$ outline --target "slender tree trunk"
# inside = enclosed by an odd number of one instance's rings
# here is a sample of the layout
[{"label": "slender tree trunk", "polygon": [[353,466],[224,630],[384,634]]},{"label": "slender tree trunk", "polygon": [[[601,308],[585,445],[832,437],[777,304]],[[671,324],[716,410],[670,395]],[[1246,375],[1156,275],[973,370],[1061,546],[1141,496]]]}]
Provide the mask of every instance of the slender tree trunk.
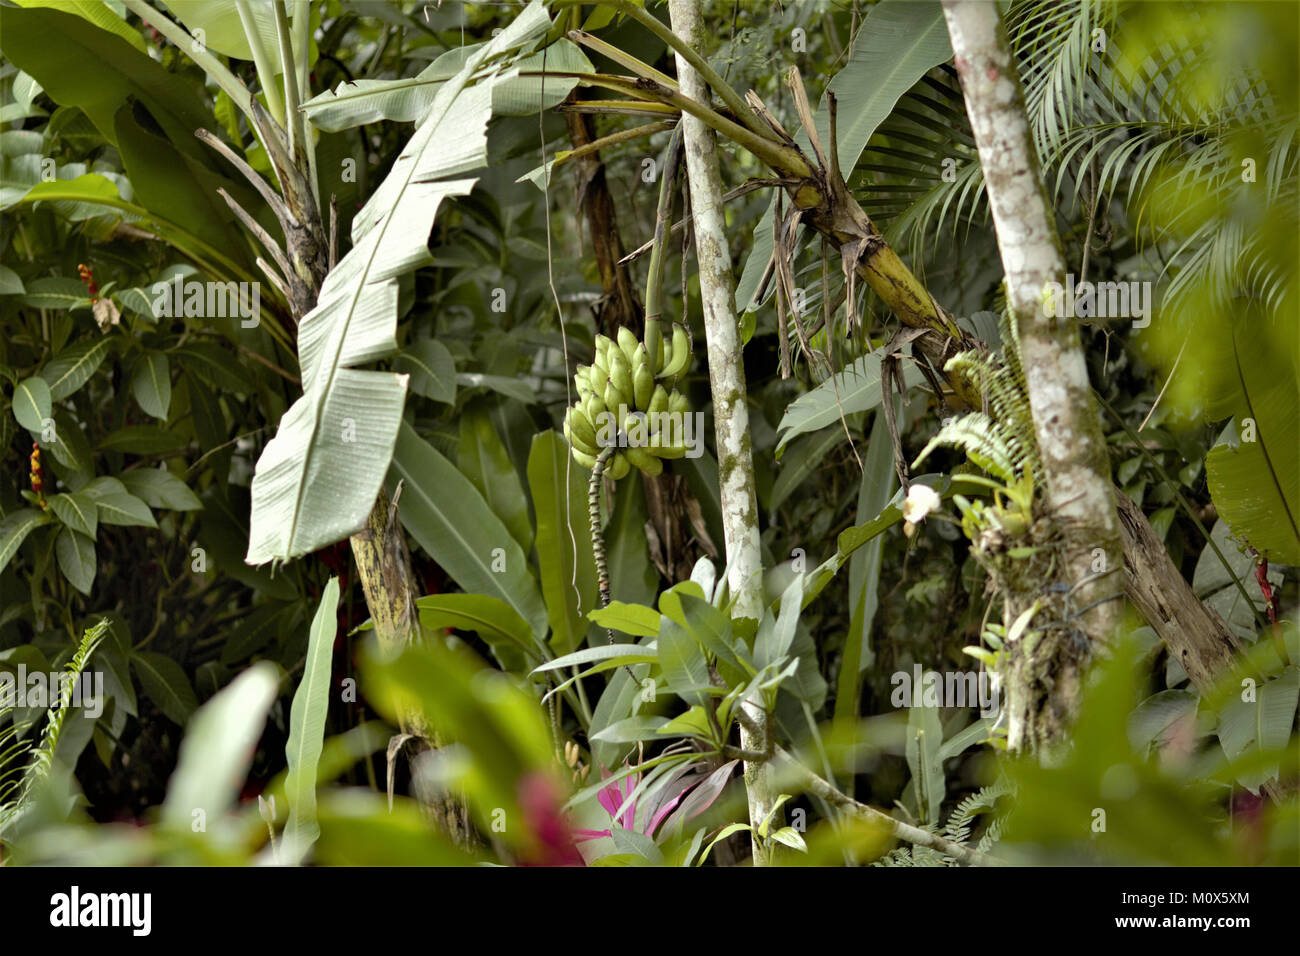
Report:
[{"label": "slender tree trunk", "polygon": [[[1122,590],[1122,579],[1098,573],[1122,568],[1121,531],[1112,489],[1108,457],[1097,406],[1091,391],[1077,323],[1073,315],[1054,319],[1045,303],[1048,282],[1065,283],[1065,263],[1048,196],[1041,180],[1019,78],[996,4],[985,0],[944,0],[943,7],[984,176],[1006,279],[1008,303],[1019,331],[1020,349],[1041,464],[1052,528],[1061,538],[1057,575],[1075,589],[1072,607],[1092,607],[1075,622],[1094,647],[1110,639],[1123,608],[1118,600],[1102,600]],[[1009,744],[1016,749],[1057,741],[1076,708],[1086,656],[1064,640],[1043,640],[1029,653],[1022,642],[1012,649]]]},{"label": "slender tree trunk", "polygon": [[[734,307],[732,261],[726,239],[721,180],[714,132],[698,118],[682,115],[683,130],[715,421],[726,557],[730,566],[728,585],[735,598],[734,616],[758,619],[762,613],[761,558],[757,505],[742,353]],[[768,763],[746,762],[744,772],[751,825],[757,830],[771,810],[776,799]],[[697,0],[669,0],[672,30],[698,51],[706,46]],[[771,752],[770,719],[760,703],[746,702],[741,705],[751,719],[741,726],[741,745],[746,751]],[[693,67],[677,54],[677,74],[682,94],[706,105],[711,100],[708,87]],[[769,863],[762,838],[752,833],[753,864],[759,866]]]}]

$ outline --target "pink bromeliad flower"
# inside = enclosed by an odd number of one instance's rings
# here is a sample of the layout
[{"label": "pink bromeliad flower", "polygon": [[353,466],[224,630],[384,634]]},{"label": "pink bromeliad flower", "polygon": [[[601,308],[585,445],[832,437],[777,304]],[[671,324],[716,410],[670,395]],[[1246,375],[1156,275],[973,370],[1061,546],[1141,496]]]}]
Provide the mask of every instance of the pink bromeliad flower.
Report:
[{"label": "pink bromeliad flower", "polygon": [[[704,812],[720,796],[737,762],[731,761],[710,773],[697,766],[686,766],[672,773],[666,785],[658,789],[645,806],[645,820],[639,832],[653,838],[657,829],[673,813],[673,819],[683,822]],[[641,780],[641,774],[636,772],[614,780],[598,792],[597,800],[610,816],[612,823],[625,830],[635,830],[639,799],[631,799]],[[596,830],[575,828],[573,832],[579,842],[613,836],[612,829]],[[602,769],[602,776],[608,778],[612,774]]]}]

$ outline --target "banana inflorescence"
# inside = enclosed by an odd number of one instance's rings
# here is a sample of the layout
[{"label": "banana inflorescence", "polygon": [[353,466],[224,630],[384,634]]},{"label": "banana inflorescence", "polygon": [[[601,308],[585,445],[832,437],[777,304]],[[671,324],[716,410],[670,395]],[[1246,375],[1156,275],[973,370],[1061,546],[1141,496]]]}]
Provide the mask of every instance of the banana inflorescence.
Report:
[{"label": "banana inflorescence", "polygon": [[686,453],[684,424],[690,406],[675,386],[687,372],[693,354],[690,334],[682,324],[674,324],[671,339],[661,334],[655,321],[649,347],[626,328],[619,328],[616,340],[597,334],[592,365],[579,366],[575,374],[577,401],[566,411],[563,429],[577,463],[593,470],[604,447],[612,448],[606,458],[605,473],[617,481],[635,467],[652,476],[662,473],[662,458],[680,458]]}]

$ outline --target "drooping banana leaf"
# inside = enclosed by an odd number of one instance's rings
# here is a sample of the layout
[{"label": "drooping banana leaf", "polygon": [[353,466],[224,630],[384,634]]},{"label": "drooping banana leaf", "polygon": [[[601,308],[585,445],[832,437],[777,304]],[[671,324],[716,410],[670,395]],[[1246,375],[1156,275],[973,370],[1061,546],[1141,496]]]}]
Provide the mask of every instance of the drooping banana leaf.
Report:
[{"label": "drooping banana leaf", "polygon": [[[837,118],[838,156],[841,170],[846,177],[853,170],[876,127],[890,114],[898,100],[929,70],[952,57],[939,1],[909,2],[902,0],[883,0],[869,11],[855,39],[853,57],[827,87],[837,95]],[[736,306],[742,312],[757,307],[754,297],[773,250],[773,208],[771,204],[754,230],[754,244],[737,287]],[[829,150],[829,111],[823,104],[816,116],[819,137],[825,149]],[[795,136],[799,146],[808,151],[808,136],[802,131]]]},{"label": "drooping banana leaf", "polygon": [[1266,338],[1239,321],[1232,329],[1231,352],[1224,360],[1238,382],[1238,392],[1229,404],[1236,428],[1236,441],[1223,440],[1208,452],[1206,463],[1208,487],[1218,512],[1228,523],[1237,539],[1246,541],[1272,562],[1291,565],[1300,564],[1300,435],[1300,395],[1295,363],[1270,353]]},{"label": "drooping banana leaf", "polygon": [[[406,122],[420,121],[444,84],[454,79],[479,46],[452,49],[442,55],[416,76],[393,80],[359,80],[340,84],[335,90],[323,92],[302,105],[313,126],[325,132],[336,132],[383,120]],[[519,116],[550,108],[564,100],[578,81],[572,78],[525,76],[512,72],[493,85],[493,110],[496,115]],[[544,50],[516,63],[518,73],[549,72],[594,72],[593,66],[579,48],[568,39],[561,39]]]},{"label": "drooping banana leaf", "polygon": [[263,450],[252,484],[251,536],[246,561],[251,565],[288,560],[342,539],[360,529],[374,502],[391,459],[406,393],[407,376],[354,367],[395,353],[399,276],[428,261],[427,239],[442,200],[470,192],[476,179],[448,179],[483,166],[487,160],[486,126],[492,111],[492,88],[502,74],[494,73],[471,85],[483,67],[540,35],[550,24],[541,4],[533,3],[506,30],[474,54],[439,91],[426,116],[381,185],[352,221],[353,247],[326,277],[315,307],[299,326],[299,354],[304,394],[282,418],[277,436]]}]

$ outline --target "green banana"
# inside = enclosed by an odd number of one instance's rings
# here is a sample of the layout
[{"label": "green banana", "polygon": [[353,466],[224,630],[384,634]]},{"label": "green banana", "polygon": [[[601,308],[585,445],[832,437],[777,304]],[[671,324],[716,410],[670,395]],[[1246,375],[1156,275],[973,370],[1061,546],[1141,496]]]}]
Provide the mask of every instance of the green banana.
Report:
[{"label": "green banana", "polygon": [[605,394],[607,407],[614,411],[621,402],[617,401],[611,402],[609,398],[609,387],[612,387],[623,404],[633,405],[635,393],[631,375],[631,367],[620,351],[611,353],[611,359],[609,381]]},{"label": "green banana", "polygon": [[655,457],[667,459],[679,459],[685,457],[687,447],[683,444],[670,445],[665,443],[663,437],[659,435],[653,435],[646,450]]},{"label": "green banana", "polygon": [[678,322],[673,328],[671,356],[660,373],[659,377],[670,380],[672,384],[684,374],[690,364],[691,356],[691,349],[690,338],[685,328]]},{"label": "green banana", "polygon": [[599,449],[595,429],[581,405],[570,408],[565,424],[572,429],[573,435],[584,451],[590,454],[597,454]]},{"label": "green banana", "polygon": [[594,392],[590,376],[591,366],[579,366],[574,375],[574,382],[580,399]]},{"label": "green banana", "polygon": [[669,410],[669,394],[662,384],[655,386],[646,408],[647,413],[650,418],[650,423],[652,431],[657,429],[657,416]]},{"label": "green banana", "polygon": [[633,366],[633,391],[636,408],[643,411],[648,408],[655,386],[654,374],[647,357],[645,346],[638,344],[635,354],[636,361]]},{"label": "green banana", "polygon": [[635,353],[636,349],[640,343],[632,332],[625,327],[619,327],[617,335],[617,343],[619,348],[623,353],[628,362],[630,368],[635,368]]},{"label": "green banana", "polygon": [[629,447],[623,451],[629,463],[648,475],[653,477],[662,473],[663,468],[662,461],[646,449],[638,447]]},{"label": "green banana", "polygon": [[620,480],[628,474],[630,470],[630,466],[627,458],[620,452],[612,457],[607,465],[606,472],[614,481]]},{"label": "green banana", "polygon": [[599,395],[603,395],[605,386],[608,381],[608,366],[593,365],[588,372],[587,379],[593,393]]},{"label": "green banana", "polygon": [[596,458],[579,450],[575,447],[572,447],[571,452],[575,461],[589,470],[594,470],[596,463]]}]

